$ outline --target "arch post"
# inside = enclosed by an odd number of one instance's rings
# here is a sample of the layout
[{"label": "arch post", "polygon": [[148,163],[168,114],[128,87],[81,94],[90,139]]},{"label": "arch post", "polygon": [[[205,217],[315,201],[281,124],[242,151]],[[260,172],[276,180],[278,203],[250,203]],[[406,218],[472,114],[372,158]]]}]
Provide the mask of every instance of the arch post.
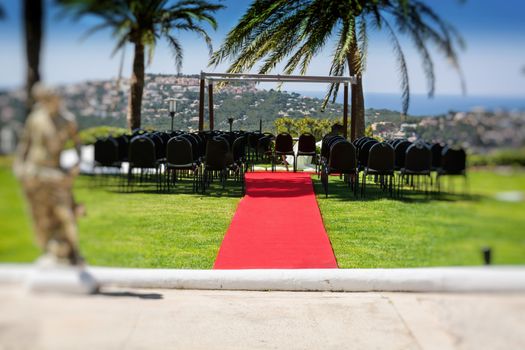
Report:
[{"label": "arch post", "polygon": [[[344,94],[343,123],[344,135],[343,135],[346,139],[348,136],[348,83],[344,82]],[[351,128],[351,132],[350,134],[352,138],[352,126]],[[353,115],[352,117],[352,122],[353,120]]]},{"label": "arch post", "polygon": [[214,130],[214,115],[213,96],[213,84],[210,80],[208,87],[208,94],[209,100],[208,100],[209,120],[209,128],[210,130]]},{"label": "arch post", "polygon": [[204,104],[205,86],[205,82],[204,77],[203,79],[201,75],[200,84],[199,107],[199,120],[198,129],[199,131],[203,131],[204,123]]}]

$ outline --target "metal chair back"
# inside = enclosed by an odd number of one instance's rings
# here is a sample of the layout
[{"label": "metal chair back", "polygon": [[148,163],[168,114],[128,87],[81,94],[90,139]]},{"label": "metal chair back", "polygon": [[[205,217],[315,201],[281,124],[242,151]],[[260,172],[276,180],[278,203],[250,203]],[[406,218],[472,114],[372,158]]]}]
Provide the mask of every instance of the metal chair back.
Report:
[{"label": "metal chair back", "polygon": [[341,141],[336,142],[331,146],[329,160],[328,164],[330,172],[336,172],[344,174],[347,174],[355,172],[357,165],[356,153],[356,149],[354,145],[347,141],[339,140]]},{"label": "metal chair back", "polygon": [[370,149],[368,163],[367,167],[372,170],[382,173],[386,173],[393,172],[394,168],[394,163],[395,153],[393,147],[385,142],[374,144]]}]

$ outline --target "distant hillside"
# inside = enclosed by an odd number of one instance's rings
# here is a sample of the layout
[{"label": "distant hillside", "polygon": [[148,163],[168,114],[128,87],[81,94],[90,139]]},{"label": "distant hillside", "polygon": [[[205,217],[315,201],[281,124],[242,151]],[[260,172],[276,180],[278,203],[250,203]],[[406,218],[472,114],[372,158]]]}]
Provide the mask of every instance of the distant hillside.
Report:
[{"label": "distant hillside", "polygon": [[[261,119],[265,130],[272,131],[274,127],[273,123],[275,119],[283,116],[294,118],[309,116],[316,118],[342,118],[343,106],[337,103],[328,105],[325,111],[321,112],[322,99],[305,97],[295,93],[257,89],[255,83],[235,83],[216,90],[214,95],[215,115],[215,128],[228,129],[227,118],[235,118],[234,125],[236,129],[257,130]],[[168,98],[178,98],[177,113],[175,119],[175,129],[197,129],[198,121],[199,76],[158,75],[150,74],[146,76],[142,115],[143,125],[165,130],[170,124],[166,100]],[[63,95],[68,109],[76,115],[82,129],[99,125],[105,125],[126,127],[125,119],[128,100],[129,83],[126,79],[118,83],[114,80],[92,81],[57,87]],[[7,91],[0,94],[0,108],[2,112],[0,126],[12,120],[23,120],[23,91]],[[371,121],[376,119],[400,121],[399,113],[386,110],[368,110],[367,115]],[[206,94],[205,119],[207,124],[207,96]]]},{"label": "distant hillside", "polygon": [[[439,141],[454,144],[459,144],[475,152],[483,152],[497,148],[516,148],[525,146],[525,116],[523,112],[494,112],[475,110],[470,112],[450,113],[443,116],[422,118],[418,117],[403,116],[396,112],[385,109],[366,109],[366,122],[373,134],[385,138],[405,137],[413,140],[421,137],[429,141]],[[333,120],[342,118],[343,108],[341,104],[329,104],[324,112],[321,112],[322,99],[306,97],[295,93],[258,89],[256,84],[247,82],[228,85],[214,93],[215,115],[215,129],[228,130],[227,118],[234,118],[234,129],[257,130],[262,119],[263,131],[275,132],[274,120],[281,117],[300,118],[306,116]],[[167,109],[166,98],[178,98],[177,113],[175,119],[175,129],[196,130],[198,126],[199,76],[146,75],[146,82],[143,101],[143,126],[163,130],[170,128],[170,119]],[[127,79],[120,82],[109,81],[92,81],[58,87],[65,100],[68,109],[76,115],[81,129],[100,125],[126,127],[126,115],[129,85]],[[0,128],[7,124],[13,124],[23,119],[23,90],[0,92]],[[208,123],[206,95],[205,123]]]}]

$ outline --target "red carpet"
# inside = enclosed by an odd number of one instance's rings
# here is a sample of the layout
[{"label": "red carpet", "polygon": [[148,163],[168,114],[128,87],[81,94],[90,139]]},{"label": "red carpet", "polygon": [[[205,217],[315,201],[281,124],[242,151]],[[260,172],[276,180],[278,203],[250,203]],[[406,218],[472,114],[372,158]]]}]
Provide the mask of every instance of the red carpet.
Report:
[{"label": "red carpet", "polygon": [[223,241],[214,265],[214,269],[296,268],[337,268],[337,263],[322,221],[309,174],[280,172],[276,173],[264,172],[246,173],[246,195],[241,201]]}]

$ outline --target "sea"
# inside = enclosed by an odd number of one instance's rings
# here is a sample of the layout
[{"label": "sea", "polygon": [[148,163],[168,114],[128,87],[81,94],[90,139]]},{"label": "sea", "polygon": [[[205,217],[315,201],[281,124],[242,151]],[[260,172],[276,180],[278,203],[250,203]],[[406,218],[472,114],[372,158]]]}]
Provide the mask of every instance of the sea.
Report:
[{"label": "sea", "polygon": [[[525,97],[505,96],[441,95],[436,95],[430,99],[427,94],[411,94],[408,115],[417,116],[430,116],[446,114],[452,111],[457,112],[466,112],[474,110],[481,109],[488,111],[498,111],[525,112]],[[402,105],[401,94],[387,93],[365,93],[365,104],[366,108],[382,109],[387,109],[395,111],[401,111]],[[293,91],[304,96],[320,98],[323,99],[325,95],[325,91]],[[343,103],[343,93],[340,91],[337,98],[337,102]]]}]

